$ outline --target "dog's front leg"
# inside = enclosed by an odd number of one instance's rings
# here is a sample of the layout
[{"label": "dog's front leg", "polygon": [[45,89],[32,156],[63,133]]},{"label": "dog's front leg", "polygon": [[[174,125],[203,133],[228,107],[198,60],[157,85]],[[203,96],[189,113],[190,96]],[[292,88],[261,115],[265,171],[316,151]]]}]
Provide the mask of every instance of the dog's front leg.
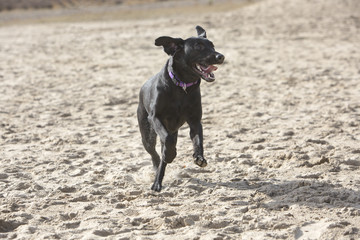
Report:
[{"label": "dog's front leg", "polygon": [[153,116],[152,120],[154,128],[157,134],[159,135],[161,143],[162,154],[162,158],[160,162],[160,164],[156,172],[156,175],[154,183],[151,188],[151,189],[155,191],[160,192],[162,188],[162,183],[165,172],[165,171],[167,164],[172,162],[176,156],[177,131],[176,133],[170,134],[165,128],[159,119]]},{"label": "dog's front leg", "polygon": [[162,182],[165,172],[165,168],[166,170],[167,163],[163,161],[161,161],[159,166],[157,170],[155,180],[151,188],[151,189],[155,191],[160,192],[162,188]]},{"label": "dog's front leg", "polygon": [[193,157],[195,158],[195,162],[198,166],[202,167],[206,167],[207,166],[207,162],[203,155],[203,134],[202,125],[200,121],[196,121],[198,122],[189,122],[190,130],[190,137],[193,143],[194,151]]}]

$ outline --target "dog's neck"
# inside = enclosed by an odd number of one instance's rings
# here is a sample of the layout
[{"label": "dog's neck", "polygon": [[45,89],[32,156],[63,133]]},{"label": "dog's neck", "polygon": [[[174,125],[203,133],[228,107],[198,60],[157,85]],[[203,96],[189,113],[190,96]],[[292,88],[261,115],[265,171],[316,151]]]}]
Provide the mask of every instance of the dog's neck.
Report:
[{"label": "dog's neck", "polygon": [[[183,64],[177,64],[176,61],[174,61],[173,57],[170,57],[168,61],[168,65],[167,68],[168,72],[173,74],[174,75],[174,79],[178,81],[178,82],[182,82],[187,84],[196,83],[200,81],[200,77],[194,73],[190,72],[189,71],[189,67],[185,67],[181,66]],[[173,79],[171,76],[170,77]]]}]

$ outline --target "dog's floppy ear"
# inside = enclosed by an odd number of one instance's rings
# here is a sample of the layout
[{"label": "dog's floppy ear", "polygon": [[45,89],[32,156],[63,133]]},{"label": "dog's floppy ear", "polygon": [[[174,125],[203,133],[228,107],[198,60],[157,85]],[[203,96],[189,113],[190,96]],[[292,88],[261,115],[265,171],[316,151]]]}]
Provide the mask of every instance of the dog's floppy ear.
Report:
[{"label": "dog's floppy ear", "polygon": [[155,40],[155,45],[158,46],[163,46],[164,50],[167,54],[172,56],[178,51],[184,48],[184,40],[180,38],[174,38],[166,36],[162,36],[164,37],[160,37]]},{"label": "dog's floppy ear", "polygon": [[200,26],[196,26],[196,28],[198,36],[199,37],[207,38],[206,31]]}]

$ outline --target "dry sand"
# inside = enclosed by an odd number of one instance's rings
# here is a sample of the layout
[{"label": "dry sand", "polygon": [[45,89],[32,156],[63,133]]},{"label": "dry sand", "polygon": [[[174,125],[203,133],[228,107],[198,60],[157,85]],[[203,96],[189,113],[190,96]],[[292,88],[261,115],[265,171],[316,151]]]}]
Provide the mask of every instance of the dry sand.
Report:
[{"label": "dry sand", "polygon": [[[360,239],[360,2],[355,0],[267,0],[227,12],[209,12],[133,20],[50,23],[1,26],[0,33],[0,238],[7,239]],[[192,146],[185,126],[179,131],[178,156],[167,169],[162,193],[155,193],[150,190],[153,175],[150,157],[142,147],[136,117],[139,89],[145,80],[160,70],[167,58],[162,49],[154,46],[154,39],[162,35],[186,38],[195,35],[196,24],[202,25],[218,50],[226,55],[226,63],[216,71],[217,80],[213,83],[202,83],[205,154],[209,163],[203,170],[194,164],[191,154]]]}]

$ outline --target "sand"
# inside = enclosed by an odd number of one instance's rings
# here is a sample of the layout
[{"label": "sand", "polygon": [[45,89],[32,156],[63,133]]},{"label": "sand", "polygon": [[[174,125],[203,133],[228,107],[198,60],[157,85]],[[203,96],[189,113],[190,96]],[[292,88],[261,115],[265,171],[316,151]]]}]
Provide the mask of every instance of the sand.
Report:
[{"label": "sand", "polygon": [[[9,25],[0,27],[0,238],[5,239],[360,239],[360,5],[357,0],[265,0],[224,12],[209,12],[141,19],[105,21],[91,21]],[[193,163],[192,148],[187,125],[180,129],[178,144],[178,156],[167,169],[161,194],[150,191],[154,176],[150,158],[142,146],[136,118],[139,89],[146,80],[161,69],[167,58],[161,48],[154,46],[154,39],[163,35],[186,38],[195,35],[194,27],[199,24],[204,27],[217,50],[226,56],[226,61],[215,73],[217,80],[212,83],[202,82],[204,143],[208,167],[200,168]]]}]

